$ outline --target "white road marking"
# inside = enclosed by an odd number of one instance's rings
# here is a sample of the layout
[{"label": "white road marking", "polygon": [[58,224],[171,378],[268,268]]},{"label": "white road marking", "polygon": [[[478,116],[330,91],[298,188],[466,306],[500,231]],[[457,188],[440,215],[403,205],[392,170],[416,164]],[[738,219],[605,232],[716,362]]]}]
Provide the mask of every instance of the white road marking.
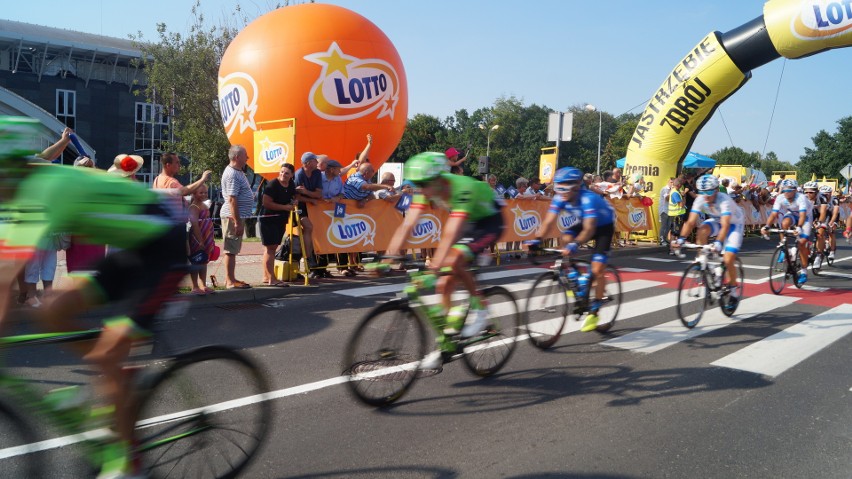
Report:
[{"label": "white road marking", "polygon": [[848,279],[852,279],[852,274],[846,273],[841,273],[833,271],[827,271],[824,269],[820,272],[819,276],[826,276],[844,278]]},{"label": "white road marking", "polygon": [[[362,297],[374,295],[400,292],[405,288],[405,283],[396,284],[366,287],[346,289],[334,291],[337,294],[354,297]],[[484,281],[504,278],[539,274],[549,270],[546,268],[524,268],[526,269],[508,270],[485,273],[479,276],[478,279]]]},{"label": "white road marking", "polygon": [[[680,320],[671,321],[650,328],[646,328],[602,343],[604,345],[644,353],[652,353],[689,339],[696,337],[729,325],[736,321],[746,319],[771,310],[786,306],[800,299],[788,296],[778,296],[771,294],[764,294],[743,300],[739,306],[737,312],[732,319],[724,315],[717,306],[705,311],[700,323],[694,328],[690,329],[684,327]],[[653,302],[657,302],[657,296]]]},{"label": "white road marking", "polygon": [[792,367],[852,332],[852,304],[843,304],[806,320],[716,361],[711,364],[718,366],[757,373],[772,377],[776,377]]},{"label": "white road marking", "polygon": [[635,259],[656,262],[667,262],[665,263],[673,262],[677,262],[681,261],[679,259],[669,258],[646,257],[640,257]]},{"label": "white road marking", "polygon": [[649,272],[652,270],[639,268],[625,267],[619,267],[618,270],[619,272],[634,273],[640,273]]}]

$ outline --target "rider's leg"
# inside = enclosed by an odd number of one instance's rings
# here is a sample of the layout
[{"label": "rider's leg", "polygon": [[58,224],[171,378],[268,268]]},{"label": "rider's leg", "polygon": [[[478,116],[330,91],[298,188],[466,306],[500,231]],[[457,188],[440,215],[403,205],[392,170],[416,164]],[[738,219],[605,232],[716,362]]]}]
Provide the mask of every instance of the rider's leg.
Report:
[{"label": "rider's leg", "polygon": [[738,284],[738,280],[736,264],[735,260],[737,256],[736,253],[729,251],[725,251],[723,255],[723,260],[727,273],[729,286],[735,288]]},{"label": "rider's leg", "polygon": [[605,274],[606,263],[593,261],[591,264],[592,276],[592,281],[594,282],[595,292],[594,298],[598,303],[603,298],[606,285],[604,272]]}]

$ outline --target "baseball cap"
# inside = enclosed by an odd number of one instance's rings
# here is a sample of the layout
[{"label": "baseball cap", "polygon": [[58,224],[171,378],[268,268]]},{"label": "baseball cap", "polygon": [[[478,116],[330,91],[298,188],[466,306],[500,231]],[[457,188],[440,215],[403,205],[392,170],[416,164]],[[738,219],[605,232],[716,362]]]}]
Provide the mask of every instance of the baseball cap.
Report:
[{"label": "baseball cap", "polygon": [[326,167],[335,167],[339,168],[342,167],[341,163],[335,160],[330,160],[326,163]]},{"label": "baseball cap", "polygon": [[311,152],[305,152],[301,157],[301,163],[305,163],[311,160],[316,160],[318,156]]},{"label": "baseball cap", "polygon": [[456,149],[453,147],[451,147],[445,151],[445,157],[450,158],[454,156],[460,155],[460,152]]}]

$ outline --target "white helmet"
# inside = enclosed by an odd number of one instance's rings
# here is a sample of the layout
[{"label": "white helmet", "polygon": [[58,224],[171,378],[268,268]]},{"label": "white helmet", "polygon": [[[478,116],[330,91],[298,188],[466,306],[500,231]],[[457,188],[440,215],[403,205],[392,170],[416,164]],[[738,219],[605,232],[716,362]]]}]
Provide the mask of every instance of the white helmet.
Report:
[{"label": "white helmet", "polygon": [[819,188],[819,192],[825,194],[829,194],[829,195],[833,193],[833,189],[831,185],[823,185]]},{"label": "white helmet", "polygon": [[798,187],[796,180],[792,179],[785,179],[781,181],[780,181],[778,185],[780,190],[783,192],[785,190],[796,190]]},{"label": "white helmet", "polygon": [[696,182],[696,187],[698,191],[704,191],[719,190],[719,181],[714,175],[707,174],[698,178]]},{"label": "white helmet", "polygon": [[818,183],[815,181],[807,181],[803,186],[803,190],[815,190],[815,192],[818,188]]}]

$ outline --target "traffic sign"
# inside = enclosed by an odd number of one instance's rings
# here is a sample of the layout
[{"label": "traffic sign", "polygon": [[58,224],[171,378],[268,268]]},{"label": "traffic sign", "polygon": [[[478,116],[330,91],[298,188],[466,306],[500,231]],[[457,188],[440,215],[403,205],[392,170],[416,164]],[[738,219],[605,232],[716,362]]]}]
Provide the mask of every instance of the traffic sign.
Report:
[{"label": "traffic sign", "polygon": [[840,173],[844,178],[848,180],[852,179],[852,164],[847,164],[847,165],[841,168]]}]

